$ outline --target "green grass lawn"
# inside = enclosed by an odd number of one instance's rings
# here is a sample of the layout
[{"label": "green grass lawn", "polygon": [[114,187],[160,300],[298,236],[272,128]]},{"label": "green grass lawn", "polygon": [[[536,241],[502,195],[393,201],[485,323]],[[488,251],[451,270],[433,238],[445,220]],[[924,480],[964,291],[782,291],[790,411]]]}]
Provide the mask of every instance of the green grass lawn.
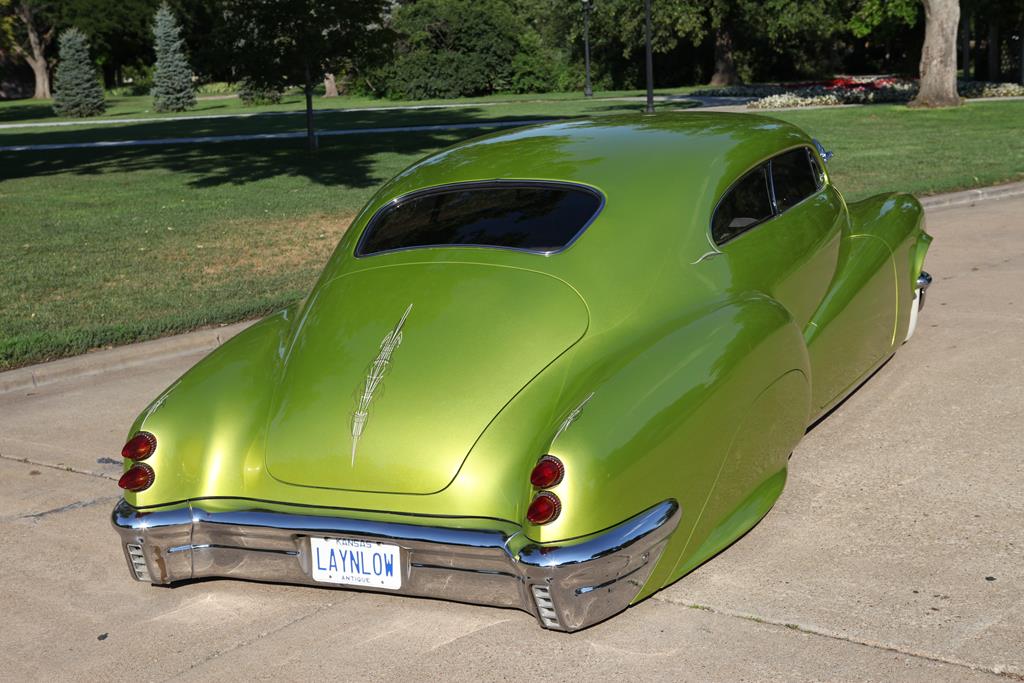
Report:
[{"label": "green grass lawn", "polygon": [[[349,221],[379,184],[415,160],[460,139],[479,135],[483,129],[323,138],[321,152],[309,156],[298,140],[0,154],[0,369],[84,352],[90,348],[139,340],[265,314],[299,298],[307,291]],[[949,111],[916,111],[896,106],[808,110],[776,114],[804,127],[837,153],[831,166],[834,183],[852,200],[894,188],[927,194],[1024,178],[1024,102],[984,102]],[[451,110],[438,119],[436,111],[366,113],[343,122],[345,126],[397,125],[500,118],[529,118],[522,112],[548,117],[636,108],[631,102],[514,102],[472,111]],[[190,134],[203,134],[205,123],[187,128]]]}]

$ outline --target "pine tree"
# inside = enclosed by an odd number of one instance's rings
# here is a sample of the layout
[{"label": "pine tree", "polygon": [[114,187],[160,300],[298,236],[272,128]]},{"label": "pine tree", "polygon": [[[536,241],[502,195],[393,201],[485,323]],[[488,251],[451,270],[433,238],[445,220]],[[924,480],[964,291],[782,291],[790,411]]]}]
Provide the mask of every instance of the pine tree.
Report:
[{"label": "pine tree", "polygon": [[88,39],[82,31],[72,27],[61,33],[59,40],[59,61],[54,81],[54,110],[58,115],[74,117],[87,117],[102,114],[106,108],[103,89],[96,68],[90,58]]},{"label": "pine tree", "polygon": [[172,111],[184,111],[194,106],[196,101],[192,80],[192,71],[184,52],[183,46],[184,42],[180,35],[181,29],[168,5],[165,1],[156,12],[153,29],[155,40],[156,63],[154,77],[154,86],[151,92],[154,99],[154,109],[161,112]]}]

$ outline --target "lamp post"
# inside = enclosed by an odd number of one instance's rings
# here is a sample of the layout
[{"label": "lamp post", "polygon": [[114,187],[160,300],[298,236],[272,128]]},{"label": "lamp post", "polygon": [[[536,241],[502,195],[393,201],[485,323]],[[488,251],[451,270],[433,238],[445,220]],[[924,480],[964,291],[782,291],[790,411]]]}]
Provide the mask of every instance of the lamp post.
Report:
[{"label": "lamp post", "polygon": [[651,114],[654,113],[653,97],[653,67],[652,54],[651,31],[651,0],[645,0],[645,26],[646,80],[646,104],[645,113]]},{"label": "lamp post", "polygon": [[582,0],[584,19],[584,45],[585,67],[585,82],[584,93],[585,97],[592,97],[593,94],[591,82],[590,57],[589,32],[589,19],[593,4],[593,0]]}]

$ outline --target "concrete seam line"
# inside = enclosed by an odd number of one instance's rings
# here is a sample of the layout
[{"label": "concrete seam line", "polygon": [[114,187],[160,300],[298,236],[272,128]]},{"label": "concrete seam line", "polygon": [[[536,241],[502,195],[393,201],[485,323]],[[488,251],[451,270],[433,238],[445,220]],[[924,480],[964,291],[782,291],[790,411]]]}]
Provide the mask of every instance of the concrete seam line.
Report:
[{"label": "concrete seam line", "polygon": [[98,504],[115,502],[120,499],[120,496],[107,496],[103,497],[84,501],[78,501],[62,506],[38,512],[25,514],[11,518],[16,519],[31,520],[35,521],[49,516],[94,506]]},{"label": "concrete seam line", "polygon": [[41,467],[88,476],[105,479],[111,481],[117,481],[117,478],[109,475],[77,469],[66,465],[56,465],[37,461],[26,458],[17,458],[2,454],[0,454],[0,459],[12,462],[16,462]]},{"label": "concrete seam line", "polygon": [[895,646],[882,643],[858,639],[839,633],[820,630],[795,623],[770,619],[747,613],[720,609],[705,605],[673,600],[656,595],[650,599],[663,603],[708,612],[714,614],[796,631],[805,634],[893,653],[913,658],[990,674],[1014,680],[1024,681],[1024,675],[1009,671],[1004,671],[963,661],[920,652],[905,650]]},{"label": "concrete seam line", "polygon": [[[0,373],[0,395],[33,389],[94,374],[144,365],[150,362],[189,354],[219,346],[257,320],[251,320],[208,330],[201,330],[112,348],[16,369]],[[1024,181],[926,197],[920,200],[925,209],[936,210],[968,205],[981,201],[988,201],[1024,195]]]},{"label": "concrete seam line", "polygon": [[194,662],[183,669],[162,680],[168,681],[179,679],[182,675],[231,653],[250,646],[268,637],[276,634],[296,624],[317,616],[325,611],[334,607],[334,603],[330,602],[321,605],[309,612],[292,619],[277,627],[266,631],[262,631],[247,640],[237,642],[227,649],[214,651],[200,661]]}]

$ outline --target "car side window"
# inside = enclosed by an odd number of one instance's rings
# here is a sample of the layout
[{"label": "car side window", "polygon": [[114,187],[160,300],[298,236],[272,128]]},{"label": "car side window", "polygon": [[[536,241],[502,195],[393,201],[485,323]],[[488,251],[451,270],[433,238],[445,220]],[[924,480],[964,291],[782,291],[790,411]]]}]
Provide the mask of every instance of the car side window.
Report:
[{"label": "car side window", "polygon": [[781,213],[806,198],[814,194],[819,188],[818,173],[809,156],[807,148],[801,147],[775,157],[771,161],[771,168],[774,193],[777,209]]},{"label": "car side window", "polygon": [[715,212],[712,224],[712,237],[717,244],[722,244],[737,236],[773,215],[768,182],[767,166],[761,166],[749,173],[733,186],[721,200]]}]

